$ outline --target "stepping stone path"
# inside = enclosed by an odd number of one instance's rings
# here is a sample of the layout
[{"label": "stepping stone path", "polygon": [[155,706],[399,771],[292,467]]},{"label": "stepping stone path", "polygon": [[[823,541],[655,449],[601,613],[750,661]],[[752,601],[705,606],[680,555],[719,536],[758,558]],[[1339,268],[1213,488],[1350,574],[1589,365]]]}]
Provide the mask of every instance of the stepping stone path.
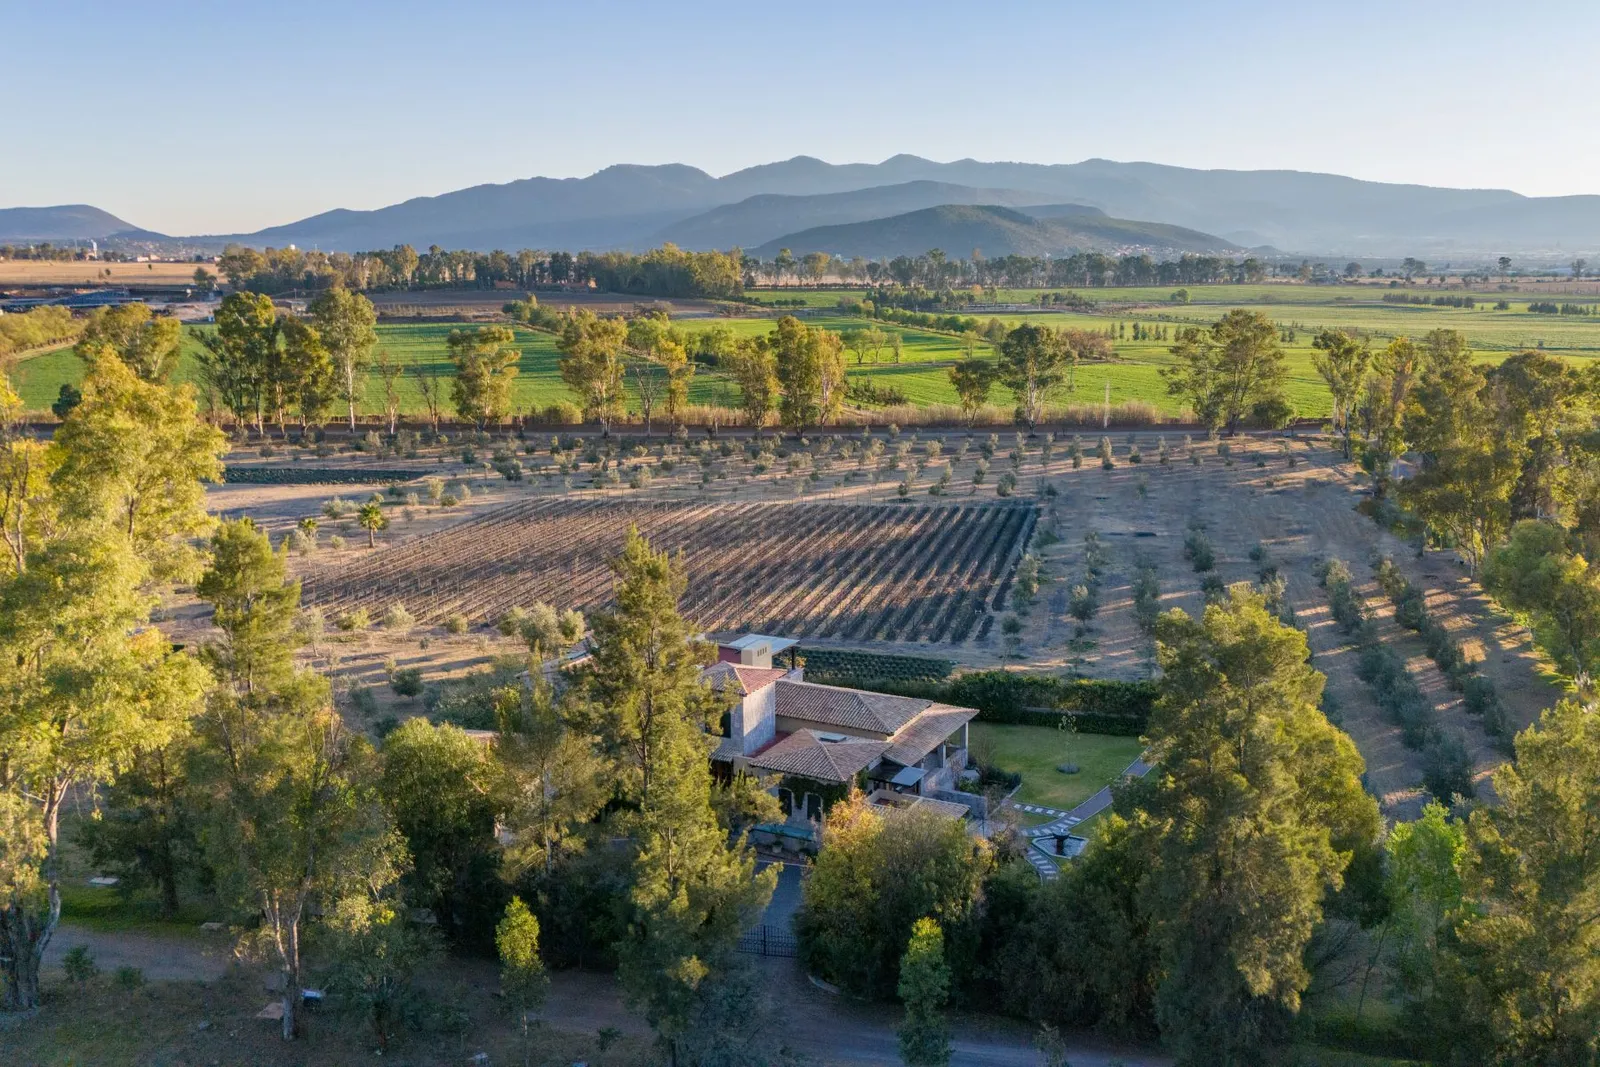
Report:
[{"label": "stepping stone path", "polygon": [[[1068,812],[1027,804],[1010,804],[1015,810],[1052,816],[1052,821],[1039,826],[1026,828],[1023,832],[1031,841],[1025,856],[1044,882],[1059,877],[1059,869],[1042,839],[1068,833],[1079,824],[1109,807],[1112,801],[1110,786],[1100,790]],[[1143,777],[1152,768],[1141,759],[1136,759],[1123,773],[1123,777]]]}]

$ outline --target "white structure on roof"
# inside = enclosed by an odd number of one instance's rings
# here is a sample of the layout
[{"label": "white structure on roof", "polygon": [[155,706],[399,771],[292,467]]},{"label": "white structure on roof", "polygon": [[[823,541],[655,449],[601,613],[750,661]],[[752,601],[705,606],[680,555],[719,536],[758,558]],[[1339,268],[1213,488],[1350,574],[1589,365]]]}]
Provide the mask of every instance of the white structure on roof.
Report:
[{"label": "white structure on roof", "polygon": [[[769,668],[773,666],[773,657],[794,649],[798,642],[792,639],[756,634],[747,634],[718,646],[720,662],[731,662],[750,667]],[[790,667],[794,667],[792,655]]]}]

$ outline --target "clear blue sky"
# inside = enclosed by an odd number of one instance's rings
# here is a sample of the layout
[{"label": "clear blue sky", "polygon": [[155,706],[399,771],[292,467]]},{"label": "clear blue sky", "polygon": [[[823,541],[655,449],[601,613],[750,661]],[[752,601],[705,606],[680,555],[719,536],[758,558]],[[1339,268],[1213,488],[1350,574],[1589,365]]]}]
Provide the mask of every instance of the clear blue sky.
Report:
[{"label": "clear blue sky", "polygon": [[715,174],[804,153],[835,162],[875,161],[903,151],[943,160],[966,157],[1067,163],[1094,156],[1201,167],[1318,169],[1380,180],[1511,188],[1534,196],[1600,191],[1600,3],[1283,2],[814,3],[421,3],[49,2],[0,0],[0,35],[5,41],[0,206],[94,203],[138,225],[170,233],[243,232],[336,207],[368,208],[475,184],[537,175],[580,176],[614,162],[687,162]]}]

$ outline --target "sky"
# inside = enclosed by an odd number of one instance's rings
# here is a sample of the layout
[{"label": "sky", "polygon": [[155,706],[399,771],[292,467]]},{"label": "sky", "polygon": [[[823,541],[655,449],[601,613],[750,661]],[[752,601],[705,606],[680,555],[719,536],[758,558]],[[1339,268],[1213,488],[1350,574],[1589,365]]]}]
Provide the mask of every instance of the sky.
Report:
[{"label": "sky", "polygon": [[689,163],[715,175],[804,153],[833,162],[875,162],[893,155],[1064,163],[1095,157],[1207,168],[1320,170],[1380,181],[1511,189],[1533,196],[1600,192],[1600,78],[1593,58],[1600,35],[1600,3],[1559,0],[1524,8],[1476,1],[1209,2],[901,3],[645,3],[297,2],[195,4],[0,0],[0,38],[10,59],[0,71],[0,207],[90,203],[144,228],[177,235],[246,232],[338,207],[370,208],[468,186],[534,176],[579,177],[614,163]]}]

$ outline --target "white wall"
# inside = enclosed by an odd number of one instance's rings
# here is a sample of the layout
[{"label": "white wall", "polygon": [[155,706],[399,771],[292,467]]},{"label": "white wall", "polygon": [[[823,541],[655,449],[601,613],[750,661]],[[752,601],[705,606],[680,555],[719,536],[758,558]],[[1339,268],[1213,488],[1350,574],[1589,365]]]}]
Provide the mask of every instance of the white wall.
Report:
[{"label": "white wall", "polygon": [[770,684],[755,693],[745,696],[740,706],[734,709],[732,726],[735,736],[741,738],[743,754],[749,755],[774,740],[776,725],[775,705],[776,687]]}]

